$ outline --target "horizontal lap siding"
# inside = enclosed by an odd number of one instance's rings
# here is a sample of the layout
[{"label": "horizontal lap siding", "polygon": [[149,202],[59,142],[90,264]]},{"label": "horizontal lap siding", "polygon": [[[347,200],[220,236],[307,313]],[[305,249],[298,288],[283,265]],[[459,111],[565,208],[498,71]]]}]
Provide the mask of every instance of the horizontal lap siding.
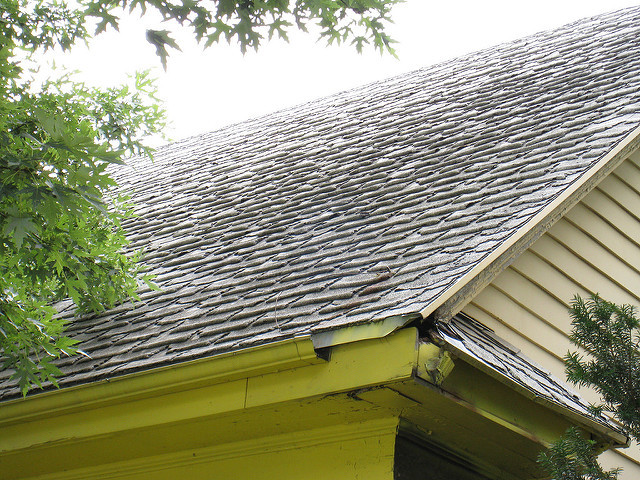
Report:
[{"label": "horizontal lap siding", "polygon": [[[558,222],[465,307],[463,311],[496,331],[498,335],[516,346],[557,377],[564,378],[562,358],[572,346],[569,341],[570,319],[567,310],[573,295],[586,296],[595,292],[607,300],[640,306],[640,162],[637,155],[622,164]],[[607,456],[607,463],[611,462],[628,467],[624,478],[638,478],[640,470],[625,458],[631,456],[640,462],[640,452],[636,448],[621,451],[622,456],[612,453]],[[591,391],[581,391],[590,402],[598,398]]]}]

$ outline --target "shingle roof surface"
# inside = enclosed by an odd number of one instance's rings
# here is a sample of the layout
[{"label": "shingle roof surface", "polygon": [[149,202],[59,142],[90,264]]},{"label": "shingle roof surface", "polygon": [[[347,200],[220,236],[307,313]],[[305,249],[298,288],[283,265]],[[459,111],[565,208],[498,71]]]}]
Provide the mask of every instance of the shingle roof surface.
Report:
[{"label": "shingle roof surface", "polygon": [[[75,384],[235,350],[312,332],[422,310],[513,234],[640,124],[640,9],[636,8],[590,19],[239,124],[163,147],[157,152],[154,163],[139,158],[115,174],[123,190],[133,193],[138,217],[125,223],[134,246],[145,250],[145,260],[163,291],[144,291],[134,309],[128,303],[101,315],[75,319],[68,329],[92,358],[63,359],[63,385]],[[73,315],[69,305],[61,304],[62,315]]]},{"label": "shingle roof surface", "polygon": [[594,416],[588,404],[577,394],[569,389],[549,372],[524,355],[519,349],[497,336],[495,332],[474,319],[464,315],[460,314],[453,317],[450,322],[437,324],[434,330],[436,338],[445,344],[449,350],[453,350],[456,354],[470,357],[481,365],[486,370],[490,370],[509,383],[517,385],[519,389],[527,392],[541,401],[559,405],[583,417],[588,417],[609,429],[619,431],[619,427],[603,415]]}]

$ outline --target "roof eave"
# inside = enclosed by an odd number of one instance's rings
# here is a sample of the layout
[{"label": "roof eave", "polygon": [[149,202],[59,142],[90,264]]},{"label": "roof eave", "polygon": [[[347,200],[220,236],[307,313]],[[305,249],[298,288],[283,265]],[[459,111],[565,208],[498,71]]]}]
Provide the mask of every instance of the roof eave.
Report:
[{"label": "roof eave", "polygon": [[460,359],[495,379],[534,402],[565,417],[566,418],[581,425],[586,429],[603,437],[608,444],[613,448],[629,446],[629,438],[620,432],[604,425],[571,409],[555,403],[544,398],[494,370],[461,350],[450,344],[445,342],[447,350]]}]

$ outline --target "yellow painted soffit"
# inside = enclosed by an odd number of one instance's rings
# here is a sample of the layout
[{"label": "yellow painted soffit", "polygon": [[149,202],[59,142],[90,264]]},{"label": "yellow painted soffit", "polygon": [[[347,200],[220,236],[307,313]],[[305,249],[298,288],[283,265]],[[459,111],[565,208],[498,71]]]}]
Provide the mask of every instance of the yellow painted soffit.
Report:
[{"label": "yellow painted soffit", "polygon": [[446,346],[447,350],[451,350],[453,354],[463,360],[474,368],[483,372],[526,398],[543,407],[559,414],[571,421],[583,425],[586,429],[603,436],[616,447],[628,446],[629,439],[625,436],[617,431],[607,427],[569,408],[564,407],[538,395],[526,388],[516,382],[510,380],[506,377],[462,351],[452,346]]},{"label": "yellow painted soffit", "polygon": [[602,180],[640,147],[640,127],[637,127],[606,155],[564,191],[547,206],[510,237],[497,249],[485,258],[469,272],[420,312],[424,319],[434,313],[437,320],[446,322],[463,308],[465,304],[500,273],[519,255],[523,252],[543,234],[572,207],[576,204]]},{"label": "yellow painted soffit", "polygon": [[81,385],[62,388],[0,403],[0,425],[35,419],[40,415],[46,416],[71,410],[78,410],[121,401],[125,401],[218,383],[325,362],[317,356],[310,338],[306,336],[246,349],[239,351],[129,374]]}]

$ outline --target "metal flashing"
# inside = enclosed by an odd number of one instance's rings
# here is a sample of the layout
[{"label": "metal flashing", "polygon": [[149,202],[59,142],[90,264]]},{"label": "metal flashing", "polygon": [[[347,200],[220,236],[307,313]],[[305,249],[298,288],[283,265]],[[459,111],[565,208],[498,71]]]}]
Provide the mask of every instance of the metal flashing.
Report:
[{"label": "metal flashing", "polygon": [[422,318],[418,312],[414,314],[399,315],[388,317],[378,321],[350,326],[345,326],[335,329],[329,329],[312,333],[310,337],[315,349],[319,349],[370,339],[386,337],[396,331],[403,328]]}]

